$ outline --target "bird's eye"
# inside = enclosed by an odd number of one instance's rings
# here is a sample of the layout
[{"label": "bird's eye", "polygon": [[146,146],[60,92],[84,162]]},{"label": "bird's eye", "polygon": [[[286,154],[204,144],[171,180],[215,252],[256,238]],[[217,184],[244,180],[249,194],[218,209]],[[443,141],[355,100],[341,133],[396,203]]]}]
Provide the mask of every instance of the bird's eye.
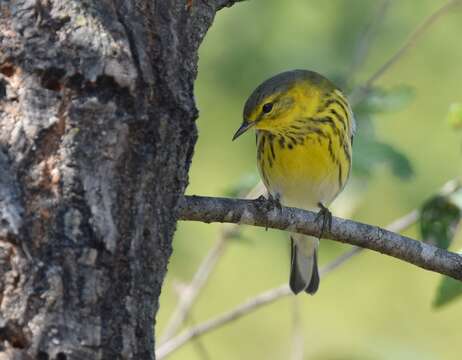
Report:
[{"label": "bird's eye", "polygon": [[263,113],[267,113],[271,112],[272,108],[273,108],[273,104],[271,103],[267,103],[263,105],[262,109]]}]

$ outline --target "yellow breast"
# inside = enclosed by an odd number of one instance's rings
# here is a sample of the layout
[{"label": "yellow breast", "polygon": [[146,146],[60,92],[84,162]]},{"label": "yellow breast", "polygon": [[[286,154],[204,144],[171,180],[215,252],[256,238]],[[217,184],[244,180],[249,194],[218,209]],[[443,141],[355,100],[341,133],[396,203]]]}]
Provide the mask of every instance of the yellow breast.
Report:
[{"label": "yellow breast", "polygon": [[[277,135],[260,131],[257,136],[258,150],[258,167],[262,178],[267,188],[273,196],[279,197],[284,205],[312,209],[316,208],[319,202],[327,206],[343,188],[349,174],[350,163],[340,138],[326,132],[285,135],[281,134]],[[347,149],[350,150],[349,143]]]}]

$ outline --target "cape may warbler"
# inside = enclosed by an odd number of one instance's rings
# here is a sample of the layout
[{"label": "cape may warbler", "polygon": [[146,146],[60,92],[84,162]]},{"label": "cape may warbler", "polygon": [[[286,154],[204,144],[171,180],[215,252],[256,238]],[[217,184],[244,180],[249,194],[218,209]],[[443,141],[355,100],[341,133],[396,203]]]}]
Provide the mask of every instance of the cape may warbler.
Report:
[{"label": "cape may warbler", "polygon": [[[331,215],[326,208],[343,189],[350,174],[352,155],[352,142],[355,130],[355,124],[352,112],[347,99],[337,87],[329,80],[317,73],[305,70],[294,70],[279,74],[265,81],[255,89],[245,104],[242,125],[235,134],[233,140],[250,128],[255,126],[257,139],[257,160],[259,172],[271,199],[286,206],[318,211],[323,218],[323,226],[330,222]],[[290,288],[296,294],[302,291],[313,294],[317,291],[319,284],[319,275],[317,265],[318,238],[297,234],[291,234],[291,263]]]}]

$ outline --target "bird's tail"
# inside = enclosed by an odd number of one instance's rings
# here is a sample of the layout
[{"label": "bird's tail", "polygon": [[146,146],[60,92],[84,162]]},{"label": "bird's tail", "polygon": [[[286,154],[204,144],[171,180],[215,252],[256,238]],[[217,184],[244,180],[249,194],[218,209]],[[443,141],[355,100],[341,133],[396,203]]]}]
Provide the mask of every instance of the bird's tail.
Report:
[{"label": "bird's tail", "polygon": [[291,239],[291,261],[290,286],[291,289],[294,294],[304,291],[312,295],[318,290],[320,280],[319,275],[317,261],[317,250],[320,239],[310,236],[292,233],[290,237]]}]

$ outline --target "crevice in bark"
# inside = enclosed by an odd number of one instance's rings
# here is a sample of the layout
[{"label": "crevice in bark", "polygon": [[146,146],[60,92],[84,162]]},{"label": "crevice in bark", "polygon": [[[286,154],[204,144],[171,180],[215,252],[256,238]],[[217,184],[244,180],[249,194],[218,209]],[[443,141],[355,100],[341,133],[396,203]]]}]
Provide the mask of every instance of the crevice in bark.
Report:
[{"label": "crevice in bark", "polygon": [[0,73],[7,77],[9,77],[13,76],[16,71],[16,67],[12,64],[7,62],[1,65],[0,66]]},{"label": "crevice in bark", "polygon": [[[26,348],[30,343],[28,337],[23,331],[23,327],[11,320],[6,320],[0,317],[0,342],[6,342],[13,347],[21,349]],[[0,344],[0,351],[2,350],[2,346]]]},{"label": "crevice in bark", "polygon": [[49,90],[56,91],[61,91],[63,87],[62,80],[66,73],[64,69],[54,67],[50,67],[41,71],[40,78],[40,82],[43,87]]},{"label": "crevice in bark", "polygon": [[134,34],[126,23],[120,9],[119,9],[116,4],[116,12],[119,23],[120,22],[124,29],[126,34],[129,46],[131,55],[132,57],[138,73],[138,78],[140,81],[143,79],[142,75],[142,71],[140,63],[140,58],[137,49],[136,42],[134,38]]},{"label": "crevice in bark", "polygon": [[6,82],[2,79],[0,77],[0,101],[1,101],[5,98],[7,94],[6,90]]}]

